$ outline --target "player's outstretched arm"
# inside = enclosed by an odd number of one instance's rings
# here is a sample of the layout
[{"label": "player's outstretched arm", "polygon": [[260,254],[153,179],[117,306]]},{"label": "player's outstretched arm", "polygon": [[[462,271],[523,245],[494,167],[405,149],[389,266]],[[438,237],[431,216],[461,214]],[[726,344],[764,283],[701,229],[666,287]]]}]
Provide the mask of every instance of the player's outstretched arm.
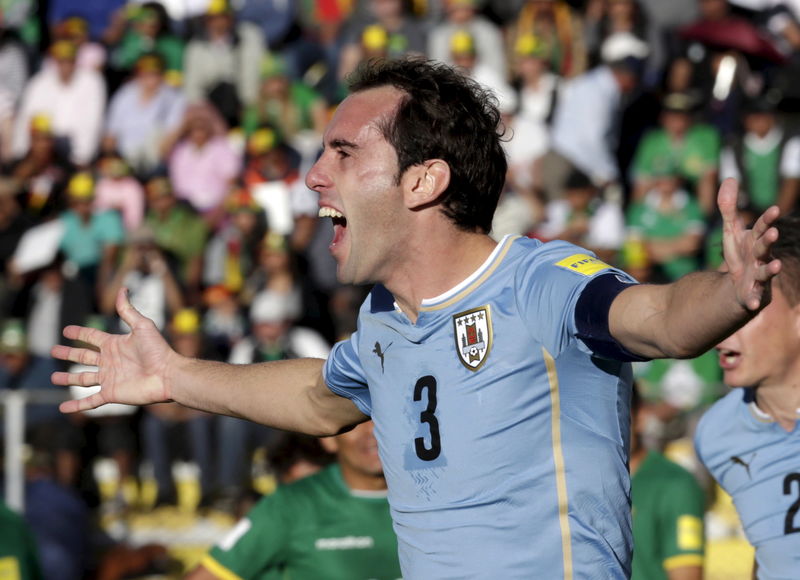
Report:
[{"label": "player's outstretched arm", "polygon": [[632,352],[651,358],[667,357],[686,358],[701,354],[743,325],[770,302],[770,281],[780,270],[780,261],[771,258],[770,247],[778,238],[778,230],[772,225],[779,216],[779,209],[775,205],[764,212],[751,229],[745,229],[737,212],[738,185],[735,180],[727,179],[721,186],[718,195],[718,206],[723,218],[723,248],[726,272],[699,272],[688,275],[671,284],[634,286],[621,292],[614,301],[609,313],[609,325],[612,335]]},{"label": "player's outstretched arm", "polygon": [[207,411],[241,417],[278,428],[318,435],[336,434],[344,427],[367,419],[351,401],[333,394],[324,383],[322,376],[323,361],[319,359],[299,359],[250,365],[237,365],[186,358],[171,349],[151,320],[141,315],[130,303],[125,289],[121,289],[117,297],[116,307],[120,316],[132,330],[129,334],[115,335],[86,327],[68,326],[63,330],[66,338],[87,343],[87,347],[54,346],[51,354],[56,358],[98,368],[92,371],[75,373],[57,372],[51,376],[55,385],[101,386],[100,391],[83,399],[63,402],[60,409],[67,413],[92,409],[108,403],[143,405],[167,401],[176,401],[187,406]]}]

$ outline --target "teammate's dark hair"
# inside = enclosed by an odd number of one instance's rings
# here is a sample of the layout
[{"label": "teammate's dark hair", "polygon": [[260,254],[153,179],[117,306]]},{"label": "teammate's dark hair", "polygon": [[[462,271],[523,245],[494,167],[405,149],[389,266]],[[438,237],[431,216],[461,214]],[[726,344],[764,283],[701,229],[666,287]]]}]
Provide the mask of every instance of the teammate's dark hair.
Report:
[{"label": "teammate's dark hair", "polygon": [[501,143],[502,131],[496,97],[492,93],[447,65],[419,58],[373,60],[362,65],[349,79],[349,89],[355,92],[389,85],[405,93],[394,116],[387,119],[382,129],[384,136],[397,152],[399,170],[397,182],[407,169],[431,159],[441,159],[448,163],[451,173],[449,185],[439,199],[442,211],[460,228],[469,231],[490,232],[493,215],[505,180],[507,162]]},{"label": "teammate's dark hair", "polygon": [[776,278],[777,283],[790,304],[794,306],[800,302],[800,214],[795,213],[780,217],[775,223],[779,233],[779,239],[772,245],[772,256],[782,261],[782,268],[780,273]]}]

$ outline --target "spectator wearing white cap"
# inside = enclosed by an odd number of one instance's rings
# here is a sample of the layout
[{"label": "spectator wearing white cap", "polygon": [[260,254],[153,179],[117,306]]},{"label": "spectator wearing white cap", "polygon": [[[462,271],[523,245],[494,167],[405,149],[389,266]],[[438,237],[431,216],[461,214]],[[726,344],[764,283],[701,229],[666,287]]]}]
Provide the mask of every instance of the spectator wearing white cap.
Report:
[{"label": "spectator wearing white cap", "polygon": [[[311,357],[326,359],[331,347],[321,335],[312,329],[294,326],[294,321],[300,316],[300,305],[293,295],[264,289],[255,296],[250,308],[251,332],[232,347],[229,362],[236,364],[248,364],[287,359]],[[218,478],[222,499],[238,499],[249,487],[250,458],[254,449],[270,441],[276,433],[272,429],[244,420],[221,415],[217,418]],[[234,502],[220,502],[226,505]]]},{"label": "spectator wearing white cap", "polygon": [[559,196],[565,179],[575,167],[588,175],[596,185],[616,183],[620,177],[618,163],[614,153],[619,130],[618,121],[624,105],[623,97],[635,90],[648,49],[647,45],[629,33],[619,33],[608,38],[600,51],[604,64],[563,84],[553,121],[551,150],[542,160],[542,187],[550,198]]}]

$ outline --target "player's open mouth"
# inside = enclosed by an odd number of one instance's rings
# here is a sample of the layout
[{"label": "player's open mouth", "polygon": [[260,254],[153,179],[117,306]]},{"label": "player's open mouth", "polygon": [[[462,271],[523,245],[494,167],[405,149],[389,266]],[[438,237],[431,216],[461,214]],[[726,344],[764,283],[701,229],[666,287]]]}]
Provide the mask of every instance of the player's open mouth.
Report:
[{"label": "player's open mouth", "polygon": [[331,247],[335,247],[343,238],[347,225],[347,221],[344,215],[340,211],[328,206],[324,206],[319,209],[318,215],[320,218],[324,218],[328,217],[332,219],[334,230],[334,237],[331,243]]},{"label": "player's open mouth", "polygon": [[723,369],[731,369],[735,367],[738,363],[741,357],[741,353],[734,351],[726,349],[718,349],[720,365]]}]

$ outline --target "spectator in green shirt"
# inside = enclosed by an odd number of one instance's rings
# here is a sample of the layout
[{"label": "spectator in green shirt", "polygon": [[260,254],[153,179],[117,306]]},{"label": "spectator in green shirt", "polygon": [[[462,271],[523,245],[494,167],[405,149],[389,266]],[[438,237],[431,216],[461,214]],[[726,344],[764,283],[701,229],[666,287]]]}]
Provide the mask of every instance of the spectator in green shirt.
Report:
[{"label": "spectator in green shirt", "polygon": [[672,166],[686,183],[689,190],[694,192],[705,214],[713,210],[717,185],[717,174],[720,151],[720,138],[717,130],[709,125],[695,122],[692,115],[697,103],[690,95],[683,93],[671,93],[663,99],[660,126],[647,132],[637,148],[632,165],[634,192],[634,200],[641,200],[648,191],[652,189],[657,175]]},{"label": "spectator in green shirt", "polygon": [[187,295],[189,305],[200,304],[203,254],[208,232],[205,222],[189,204],[181,202],[175,195],[168,179],[158,175],[147,182],[145,188],[149,210],[144,221],[154,234],[156,245],[167,255],[169,263]]},{"label": "spectator in green shirt", "polygon": [[169,18],[165,9],[160,2],[145,2],[139,5],[132,4],[126,12],[127,17],[119,43],[113,50],[111,56],[111,65],[122,71],[132,71],[138,60],[142,55],[153,52],[159,55],[165,63],[165,76],[167,83],[178,87],[182,81],[184,42],[169,31]]},{"label": "spectator in green shirt", "polygon": [[681,187],[681,180],[675,168],[667,166],[654,171],[653,187],[645,193],[641,199],[633,202],[628,209],[626,218],[629,235],[641,241],[645,248],[650,267],[649,280],[655,282],[673,281],[700,268],[697,255],[700,248],[705,227],[703,213],[697,200]]},{"label": "spectator in green shirt", "polygon": [[43,575],[40,566],[35,539],[26,522],[21,516],[12,511],[0,500],[0,578],[12,580],[43,580]]},{"label": "spectator in green shirt", "polygon": [[705,503],[704,492],[692,474],[657,451],[647,449],[643,444],[641,435],[647,416],[647,411],[638,395],[637,390],[633,388],[631,453],[630,457],[633,537],[635,545],[632,568],[632,580],[700,580],[703,575],[704,548],[705,544],[703,522]]},{"label": "spectator in green shirt", "polygon": [[234,578],[245,580],[263,580],[275,578],[291,578],[297,580],[395,580],[401,577],[397,554],[397,547],[386,498],[387,489],[371,422],[366,422],[343,434],[321,440],[325,449],[336,454],[338,462],[313,475],[299,480],[262,499],[201,561],[200,565],[187,576],[187,580],[212,580]]}]

